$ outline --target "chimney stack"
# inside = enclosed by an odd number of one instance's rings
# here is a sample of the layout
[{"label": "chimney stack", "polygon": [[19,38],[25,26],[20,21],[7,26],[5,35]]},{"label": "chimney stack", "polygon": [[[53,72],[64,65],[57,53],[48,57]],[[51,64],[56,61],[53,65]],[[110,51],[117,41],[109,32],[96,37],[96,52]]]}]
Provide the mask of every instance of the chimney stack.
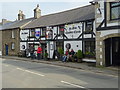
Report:
[{"label": "chimney stack", "polygon": [[39,8],[39,4],[37,4],[37,6],[34,10],[34,18],[36,19],[40,17],[41,15],[41,10]]},{"label": "chimney stack", "polygon": [[25,14],[24,16],[23,11],[19,10],[18,19],[18,20],[22,20],[25,19]]},{"label": "chimney stack", "polygon": [[6,23],[7,23],[7,19],[2,19],[2,25]]}]

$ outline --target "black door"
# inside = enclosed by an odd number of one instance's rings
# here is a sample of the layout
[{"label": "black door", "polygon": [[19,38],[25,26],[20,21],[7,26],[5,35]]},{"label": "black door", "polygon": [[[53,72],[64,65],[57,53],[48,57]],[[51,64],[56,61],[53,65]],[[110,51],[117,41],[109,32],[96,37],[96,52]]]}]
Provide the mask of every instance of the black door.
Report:
[{"label": "black door", "polygon": [[105,58],[106,66],[112,66],[110,65],[115,66],[116,66],[120,65],[120,37],[113,37],[115,38],[110,38],[105,40]]},{"label": "black door", "polygon": [[117,38],[113,38],[112,41],[112,60],[113,58],[112,63],[114,66],[119,65],[120,65],[120,37],[115,37]]},{"label": "black door", "polygon": [[106,66],[110,66],[111,64],[110,60],[111,58],[110,52],[111,50],[111,37],[110,39],[106,39],[105,42],[105,60]]}]

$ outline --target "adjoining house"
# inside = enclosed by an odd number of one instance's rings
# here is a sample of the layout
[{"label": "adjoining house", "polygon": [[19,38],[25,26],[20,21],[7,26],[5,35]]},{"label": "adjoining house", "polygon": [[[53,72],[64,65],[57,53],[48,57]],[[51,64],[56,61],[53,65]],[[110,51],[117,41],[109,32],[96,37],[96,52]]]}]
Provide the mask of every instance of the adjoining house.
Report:
[{"label": "adjoining house", "polygon": [[120,65],[120,22],[119,24],[120,20],[120,11],[119,13],[120,7],[120,2],[116,0],[106,0],[106,2],[103,0],[96,1],[98,0],[94,1],[93,0],[93,4],[95,4],[96,12],[95,16],[96,20],[96,56],[97,66],[101,65],[102,66],[111,66],[111,65],[113,66]]},{"label": "adjoining house", "polygon": [[[0,56],[2,56],[2,31],[0,31]],[[0,23],[0,30],[2,27],[2,23]]]},{"label": "adjoining house", "polygon": [[2,22],[0,24],[0,56],[2,56],[2,31],[1,28],[2,30],[2,25],[7,24],[5,23],[9,23],[12,22],[7,20],[7,19],[2,19]]},{"label": "adjoining house", "polygon": [[53,58],[55,56],[53,55],[55,50],[58,50],[58,48],[62,48],[64,51],[65,53],[69,44],[69,50],[74,49],[75,52],[79,51],[77,50],[82,50],[82,51],[86,56],[88,59],[87,54],[87,53],[91,53],[91,57],[95,59],[95,12],[94,8],[95,9],[93,5],[89,5],[82,7],[66,11],[52,14],[42,16],[25,26],[24,31],[23,29],[20,33],[21,40],[20,44],[21,50],[24,50],[29,47],[29,45],[33,44],[36,50],[39,43],[43,49],[43,56],[44,58],[44,53],[46,49],[49,55],[49,58]]},{"label": "adjoining house", "polygon": [[20,51],[20,34],[19,34],[21,29],[25,27],[24,26],[31,22],[31,21],[35,19],[33,16],[33,18],[25,19],[25,16],[21,10],[20,9],[18,16],[18,20],[12,22],[6,23],[4,23],[1,27],[0,31],[1,39],[0,38],[1,45],[0,46],[2,46],[2,49],[1,47],[2,50],[0,50],[3,56],[4,55],[18,55],[18,54]]}]

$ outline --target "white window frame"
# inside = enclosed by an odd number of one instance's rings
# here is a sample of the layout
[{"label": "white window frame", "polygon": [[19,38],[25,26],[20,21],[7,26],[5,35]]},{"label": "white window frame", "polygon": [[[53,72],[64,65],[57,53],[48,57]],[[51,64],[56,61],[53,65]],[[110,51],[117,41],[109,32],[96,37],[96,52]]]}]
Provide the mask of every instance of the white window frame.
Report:
[{"label": "white window frame", "polygon": [[14,50],[15,48],[15,43],[12,42],[11,45],[11,49]]},{"label": "white window frame", "polygon": [[12,32],[12,38],[15,38],[15,34],[13,29]]}]

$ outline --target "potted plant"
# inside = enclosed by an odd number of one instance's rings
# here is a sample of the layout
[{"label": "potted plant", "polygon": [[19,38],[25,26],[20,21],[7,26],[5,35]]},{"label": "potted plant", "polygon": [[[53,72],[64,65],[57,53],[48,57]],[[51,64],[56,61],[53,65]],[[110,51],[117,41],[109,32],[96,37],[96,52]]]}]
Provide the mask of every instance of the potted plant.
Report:
[{"label": "potted plant", "polygon": [[91,52],[86,52],[85,55],[85,57],[90,58],[95,58],[95,53]]},{"label": "potted plant", "polygon": [[44,56],[46,61],[47,59],[48,61],[48,54],[46,50]]},{"label": "potted plant", "polygon": [[60,59],[61,59],[64,53],[63,49],[61,47],[60,49],[59,47],[58,52],[60,55]]},{"label": "potted plant", "polygon": [[77,55],[78,62],[82,62],[83,54],[81,50],[78,50]]}]

